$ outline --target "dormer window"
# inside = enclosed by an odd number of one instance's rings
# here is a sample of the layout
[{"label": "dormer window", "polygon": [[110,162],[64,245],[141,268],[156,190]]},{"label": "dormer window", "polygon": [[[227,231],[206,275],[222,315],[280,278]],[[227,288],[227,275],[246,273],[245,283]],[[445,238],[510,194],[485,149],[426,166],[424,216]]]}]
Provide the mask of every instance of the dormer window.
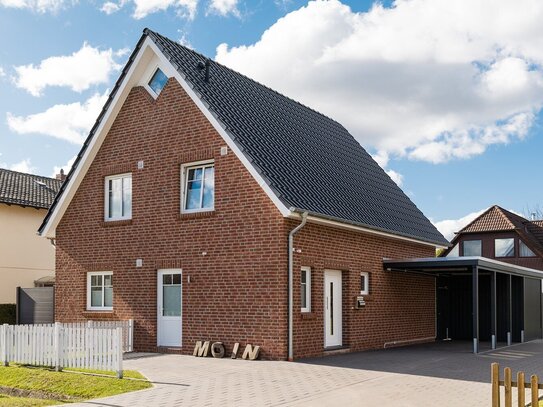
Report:
[{"label": "dormer window", "polygon": [[164,74],[160,68],[157,68],[155,72],[152,77],[148,83],[149,88],[158,96],[161,92],[166,84],[168,80],[168,77]]}]

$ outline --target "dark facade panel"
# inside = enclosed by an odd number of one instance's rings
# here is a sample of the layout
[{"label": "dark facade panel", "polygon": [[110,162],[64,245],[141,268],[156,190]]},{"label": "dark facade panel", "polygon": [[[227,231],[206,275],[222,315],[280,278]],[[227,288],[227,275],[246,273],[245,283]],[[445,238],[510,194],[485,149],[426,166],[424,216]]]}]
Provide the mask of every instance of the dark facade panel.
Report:
[{"label": "dark facade panel", "polygon": [[38,287],[36,288],[18,288],[17,302],[18,324],[47,324],[54,323],[54,287]]}]

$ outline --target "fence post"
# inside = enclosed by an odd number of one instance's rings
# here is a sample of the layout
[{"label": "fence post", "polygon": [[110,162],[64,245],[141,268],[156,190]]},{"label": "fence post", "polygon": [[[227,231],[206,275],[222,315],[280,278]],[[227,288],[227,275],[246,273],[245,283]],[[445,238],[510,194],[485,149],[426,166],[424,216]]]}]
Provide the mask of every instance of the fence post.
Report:
[{"label": "fence post", "polygon": [[7,324],[3,324],[0,328],[1,341],[0,346],[1,344],[1,361],[4,366],[8,366],[9,364],[8,349],[8,333],[9,325]]},{"label": "fence post", "polygon": [[129,319],[129,323],[128,342],[129,340],[128,347],[128,352],[132,352],[133,350],[133,344],[134,326],[134,321],[133,319]]},{"label": "fence post", "polygon": [[512,407],[512,378],[511,369],[507,366],[504,370],[504,376],[505,398],[505,407]]},{"label": "fence post", "polygon": [[538,406],[539,403],[538,398],[538,377],[535,375],[531,375],[531,405],[534,406]]},{"label": "fence post", "polygon": [[518,406],[524,407],[525,405],[525,376],[524,372],[519,371],[517,374],[517,380],[518,400]]},{"label": "fence post", "polygon": [[117,360],[117,378],[122,379],[123,377],[123,339],[122,328],[118,327],[120,328],[116,328],[117,338],[117,350],[116,354]]},{"label": "fence post", "polygon": [[499,364],[497,363],[492,363],[491,366],[491,371],[492,393],[492,407],[499,407],[500,405],[500,400],[499,377]]},{"label": "fence post", "polygon": [[61,324],[59,322],[55,322],[54,327],[54,343],[55,371],[58,371],[57,372],[62,370],[61,362],[62,354],[61,336],[62,330]]}]

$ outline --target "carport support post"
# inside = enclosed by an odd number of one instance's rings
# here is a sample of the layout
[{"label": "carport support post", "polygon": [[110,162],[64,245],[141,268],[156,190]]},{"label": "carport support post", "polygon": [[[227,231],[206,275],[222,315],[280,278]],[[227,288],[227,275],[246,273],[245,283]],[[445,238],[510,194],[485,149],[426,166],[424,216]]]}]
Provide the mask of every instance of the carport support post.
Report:
[{"label": "carport support post", "polygon": [[496,350],[496,340],[497,336],[496,332],[497,322],[497,307],[496,300],[497,302],[496,285],[496,272],[492,272],[491,277],[491,348]]},{"label": "carport support post", "polygon": [[479,341],[479,312],[478,295],[479,289],[478,266],[472,266],[472,287],[473,303],[472,307],[473,313],[473,353],[478,353]]},{"label": "carport support post", "polygon": [[507,307],[508,323],[507,342],[507,346],[511,346],[512,342],[512,275],[508,273],[507,284]]}]

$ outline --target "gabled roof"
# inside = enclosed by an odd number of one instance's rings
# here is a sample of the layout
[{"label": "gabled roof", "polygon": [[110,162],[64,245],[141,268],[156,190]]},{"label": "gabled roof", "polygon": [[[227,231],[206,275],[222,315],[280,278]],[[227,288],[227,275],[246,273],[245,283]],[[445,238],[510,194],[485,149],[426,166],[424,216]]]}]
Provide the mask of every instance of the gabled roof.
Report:
[{"label": "gabled roof", "polygon": [[516,232],[527,245],[539,256],[543,257],[543,220],[531,221],[523,217],[509,211],[499,206],[495,205],[488,209],[466,226],[458,232],[452,241],[452,243],[456,242],[461,235],[467,233],[482,233],[489,232],[512,231]]},{"label": "gabled roof", "polygon": [[526,219],[502,208],[496,205],[494,205],[488,209],[457,233],[472,233],[494,231],[503,231],[521,228]]},{"label": "gabled roof", "polygon": [[18,172],[5,169],[0,169],[0,203],[10,204],[38,208],[49,208],[56,194],[60,188],[62,181],[46,177]]},{"label": "gabled roof", "polygon": [[[444,237],[351,135],[337,122],[242,75],[213,61],[209,61],[209,81],[205,80],[205,73],[197,67],[199,62],[207,61],[206,57],[150,30],[146,29],[136,48],[135,54],[144,39],[149,38],[218,121],[243,155],[282,204],[293,212],[307,212],[311,215],[439,245],[449,245]],[[114,93],[134,58],[133,53],[115,88]],[[113,92],[105,106],[111,103]],[[88,139],[83,148],[89,144]]]}]

